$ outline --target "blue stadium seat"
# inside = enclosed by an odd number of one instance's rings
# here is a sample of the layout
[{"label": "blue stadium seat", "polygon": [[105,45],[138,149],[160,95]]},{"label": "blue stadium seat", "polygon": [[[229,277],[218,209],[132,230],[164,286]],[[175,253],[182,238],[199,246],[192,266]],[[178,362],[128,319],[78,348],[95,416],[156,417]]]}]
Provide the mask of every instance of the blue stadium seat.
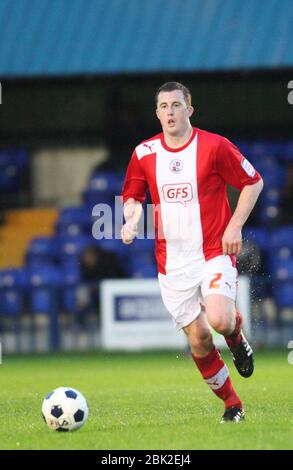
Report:
[{"label": "blue stadium seat", "polygon": [[249,146],[249,157],[255,162],[263,162],[267,158],[271,158],[276,161],[280,155],[282,155],[284,151],[284,145],[283,141],[279,140],[257,139],[259,140],[254,140],[250,141]]},{"label": "blue stadium seat", "polygon": [[243,238],[250,241],[255,244],[262,250],[266,251],[268,247],[269,235],[267,231],[267,230],[261,227],[245,227],[243,230]]},{"label": "blue stadium seat", "polygon": [[20,183],[17,168],[14,164],[11,164],[7,165],[0,165],[0,191],[4,192],[5,191],[18,191],[20,188]]},{"label": "blue stadium seat", "polygon": [[89,180],[85,191],[83,195],[84,197],[84,203],[91,208],[95,205],[101,203],[107,204],[113,208],[115,204],[115,196],[120,196],[123,182],[121,176],[112,171],[98,171],[91,175]]},{"label": "blue stadium seat", "polygon": [[142,239],[136,239],[130,246],[131,251],[135,254],[135,255],[140,253],[141,252],[148,252],[153,253],[155,248],[155,241],[154,239],[144,238]]},{"label": "blue stadium seat", "polygon": [[74,236],[86,234],[89,232],[89,228],[87,228],[83,225],[75,222],[71,222],[57,221],[55,229],[58,236]]},{"label": "blue stadium seat", "polygon": [[293,162],[293,140],[289,140],[285,143],[284,148],[284,150],[282,156],[282,160],[286,162]]},{"label": "blue stadium seat", "polygon": [[19,315],[23,312],[25,308],[26,292],[26,285],[25,272],[20,269],[9,269],[0,271],[0,314],[7,315]]},{"label": "blue stadium seat", "polygon": [[132,278],[156,278],[158,274],[156,265],[155,263],[141,264],[136,263],[132,268],[131,273],[130,273]]},{"label": "blue stadium seat", "polygon": [[258,207],[265,205],[275,205],[279,207],[280,202],[282,197],[282,188],[280,187],[276,187],[272,185],[273,186],[265,186],[265,188],[262,192],[260,198],[259,197]]},{"label": "blue stadium seat", "polygon": [[30,289],[29,294],[30,306],[32,314],[41,313],[51,314],[58,309],[59,303],[59,289],[61,285],[61,276],[60,269],[46,265],[45,266],[35,267],[27,271]]},{"label": "blue stadium seat", "polygon": [[56,241],[58,242],[59,260],[63,265],[74,265],[78,264],[80,255],[81,255],[85,248],[93,243],[93,238],[89,236],[77,235],[78,236],[56,237]]},{"label": "blue stadium seat", "polygon": [[263,275],[254,274],[250,276],[250,286],[251,298],[254,300],[258,301],[259,299],[263,299],[268,297],[270,296],[269,291],[270,291],[269,286],[269,281],[270,281],[268,277],[264,275]]},{"label": "blue stadium seat", "polygon": [[275,165],[271,166],[268,167],[264,166],[260,163],[257,167],[257,169],[260,173],[263,179],[264,183],[264,192],[270,189],[282,189],[286,179],[286,173],[285,168],[279,165]]},{"label": "blue stadium seat", "polygon": [[91,227],[93,223],[91,212],[88,207],[82,206],[69,206],[71,207],[66,207],[61,210],[58,220],[56,224],[56,230],[58,235],[65,236],[72,236],[89,233]]},{"label": "blue stadium seat", "polygon": [[269,238],[269,243],[271,247],[275,248],[279,248],[284,247],[293,248],[293,226],[282,226],[284,227],[277,228],[273,230]]},{"label": "blue stadium seat", "polygon": [[266,203],[259,205],[258,214],[258,220],[261,224],[270,226],[274,224],[280,214],[280,209],[278,204],[272,203]]},{"label": "blue stadium seat", "polygon": [[235,145],[239,148],[240,151],[248,160],[250,156],[250,154],[251,140],[234,140]]},{"label": "blue stadium seat", "polygon": [[260,196],[256,209],[259,221],[264,224],[268,224],[270,225],[275,222],[280,213],[280,203],[283,189],[285,181],[285,170],[278,165],[274,165],[270,168],[263,168],[260,164],[258,168],[263,178],[264,182],[264,188]]},{"label": "blue stadium seat", "polygon": [[[130,255],[127,267],[127,273],[132,277],[157,277],[157,268],[154,253],[152,249],[150,249],[151,245],[151,240],[140,240],[136,242],[137,244],[137,248],[133,245],[130,251]],[[139,249],[139,246],[142,241],[146,242],[144,248]]]},{"label": "blue stadium seat", "polygon": [[272,250],[273,257],[280,260],[287,260],[291,258],[293,258],[293,246],[291,247],[286,246],[282,246],[280,247],[273,247]]},{"label": "blue stadium seat", "polygon": [[80,271],[78,267],[73,268],[70,266],[69,268],[65,266],[61,272],[61,281],[62,285],[61,289],[62,303],[62,310],[73,315],[76,311],[77,304],[76,293],[76,289],[80,282]]},{"label": "blue stadium seat", "polygon": [[0,151],[0,191],[19,191],[21,187],[23,170],[28,163],[28,154],[24,149],[16,150],[10,149]]},{"label": "blue stadium seat", "polygon": [[28,152],[24,149],[8,149],[4,150],[0,150],[0,165],[6,165],[11,164],[15,165],[17,168],[22,168],[27,165],[29,160],[29,156]]},{"label": "blue stadium seat", "polygon": [[52,349],[58,348],[60,343],[59,336],[60,336],[59,319],[59,315],[61,302],[60,297],[60,289],[62,285],[61,280],[62,279],[60,269],[51,265],[47,266],[43,266],[32,268],[27,271],[27,276],[29,284],[29,305],[31,313],[34,315],[44,314],[48,316],[49,320],[50,341],[50,345]]},{"label": "blue stadium seat", "polygon": [[83,223],[87,224],[90,223],[91,214],[87,207],[83,206],[69,206],[62,208],[60,212],[59,219],[65,222],[74,222]]},{"label": "blue stadium seat", "polygon": [[96,240],[96,246],[106,252],[108,251],[116,254],[120,265],[123,271],[130,277],[153,277],[157,276],[157,271],[154,254],[154,240],[144,239],[135,240],[131,245],[124,245],[120,239],[103,239],[101,240]]},{"label": "blue stadium seat", "polygon": [[46,264],[51,264],[53,265],[56,261],[58,253],[58,246],[55,238],[51,237],[38,237],[33,239],[32,239],[27,250],[26,257],[26,262],[29,267],[40,266]]},{"label": "blue stadium seat", "polygon": [[105,195],[111,195],[115,194],[117,190],[120,183],[120,179],[118,175],[114,172],[110,171],[96,171],[90,178],[87,185],[87,190],[94,191],[98,194]]},{"label": "blue stadium seat", "polygon": [[105,204],[109,205],[112,209],[115,207],[115,194],[102,194],[101,192],[90,190],[88,190],[84,192],[83,196],[85,205],[92,209],[96,204]]},{"label": "blue stadium seat", "polygon": [[284,281],[282,282],[278,282],[274,287],[274,295],[276,303],[278,308],[293,308],[293,290],[292,281]]},{"label": "blue stadium seat", "polygon": [[[280,281],[293,281],[293,258],[286,259],[274,258],[273,257],[271,266],[272,272],[272,274],[274,278]],[[293,282],[292,284],[292,290],[293,288]]]},{"label": "blue stadium seat", "polygon": [[130,249],[130,247],[123,244],[121,240],[113,238],[109,239],[104,238],[100,240],[95,240],[95,245],[99,248],[105,251],[107,251],[118,254],[125,255],[123,254],[129,255]]}]

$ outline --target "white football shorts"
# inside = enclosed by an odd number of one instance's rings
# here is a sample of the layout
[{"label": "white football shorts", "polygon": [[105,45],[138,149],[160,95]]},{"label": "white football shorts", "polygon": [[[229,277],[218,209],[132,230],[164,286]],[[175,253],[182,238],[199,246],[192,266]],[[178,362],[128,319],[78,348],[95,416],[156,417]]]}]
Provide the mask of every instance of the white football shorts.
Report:
[{"label": "white football shorts", "polygon": [[200,268],[194,269],[179,275],[164,275],[159,273],[158,278],[161,291],[162,299],[167,309],[172,316],[177,330],[179,330],[188,325],[200,314],[205,297],[211,294],[219,294],[228,297],[233,300],[236,301],[237,279],[237,270],[232,264],[230,256],[226,255],[220,255],[204,263]]}]

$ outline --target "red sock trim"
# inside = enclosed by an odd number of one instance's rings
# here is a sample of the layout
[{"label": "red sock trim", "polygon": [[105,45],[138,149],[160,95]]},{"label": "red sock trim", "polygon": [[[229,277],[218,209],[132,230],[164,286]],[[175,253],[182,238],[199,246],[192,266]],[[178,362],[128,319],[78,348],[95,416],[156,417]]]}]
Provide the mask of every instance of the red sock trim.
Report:
[{"label": "red sock trim", "polygon": [[[205,380],[210,378],[217,374],[225,365],[219,351],[214,346],[212,350],[204,357],[198,357],[193,354],[192,353],[192,357],[194,361],[202,375]],[[212,389],[216,396],[224,401],[225,408],[229,408],[233,406],[242,408],[242,403],[235,391],[233,387],[231,381],[229,376],[220,389]]]}]

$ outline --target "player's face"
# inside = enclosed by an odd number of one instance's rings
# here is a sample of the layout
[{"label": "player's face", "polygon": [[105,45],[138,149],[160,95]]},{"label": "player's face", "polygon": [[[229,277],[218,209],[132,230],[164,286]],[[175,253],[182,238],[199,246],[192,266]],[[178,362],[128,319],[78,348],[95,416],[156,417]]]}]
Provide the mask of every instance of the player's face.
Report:
[{"label": "player's face", "polygon": [[186,103],[184,96],[181,90],[176,90],[169,92],[163,92],[159,93],[156,112],[158,119],[160,120],[163,131],[167,133],[172,136],[179,136],[185,133],[188,127],[190,127],[190,123],[189,119],[193,112],[193,108]]}]

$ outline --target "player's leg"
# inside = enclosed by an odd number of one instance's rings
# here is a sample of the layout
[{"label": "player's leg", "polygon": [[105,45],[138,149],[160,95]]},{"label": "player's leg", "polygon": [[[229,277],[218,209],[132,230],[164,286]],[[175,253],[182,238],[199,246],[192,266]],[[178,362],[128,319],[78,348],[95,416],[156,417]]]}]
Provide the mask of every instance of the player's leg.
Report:
[{"label": "player's leg", "polygon": [[183,330],[186,334],[192,355],[199,358],[205,357],[214,347],[213,342],[212,336],[208,322],[205,313],[202,311],[195,320],[193,320],[190,324],[183,328]]},{"label": "player's leg", "polygon": [[187,336],[190,347],[192,353],[192,357],[206,383],[217,396],[224,401],[225,411],[221,422],[231,421],[236,423],[244,418],[244,413],[241,401],[234,389],[231,382],[228,369],[221,356],[219,350],[214,346],[209,326],[205,314],[201,313],[199,316],[183,329]]},{"label": "player's leg", "polygon": [[[241,410],[242,405],[231,384],[227,367],[222,359],[218,350],[214,347],[210,330],[206,317],[201,311],[202,309],[199,299],[200,295],[199,284],[200,286],[200,278],[198,283],[185,276],[169,276],[159,275],[158,277],[163,301],[167,309],[172,316],[177,330],[183,329],[187,335],[191,350],[193,359],[204,379],[214,393],[224,401],[226,410],[234,407]],[[237,421],[238,417],[234,415],[230,421]]]},{"label": "player's leg", "polygon": [[242,318],[240,313],[236,311],[235,301],[225,295],[217,294],[210,294],[205,296],[204,301],[208,320],[213,329],[224,336],[228,346],[232,352],[234,364],[242,377],[250,377],[252,374],[254,369],[253,356],[253,351],[243,333],[242,328]]},{"label": "player's leg", "polygon": [[221,255],[206,262],[204,271],[205,273],[201,286],[202,295],[205,303],[208,320],[213,328],[219,333],[223,334],[232,353],[235,366],[242,377],[249,377],[254,371],[253,352],[249,344],[242,331],[242,321],[241,314],[236,311],[235,305],[237,285],[237,270],[232,264],[230,256],[226,255]]}]

